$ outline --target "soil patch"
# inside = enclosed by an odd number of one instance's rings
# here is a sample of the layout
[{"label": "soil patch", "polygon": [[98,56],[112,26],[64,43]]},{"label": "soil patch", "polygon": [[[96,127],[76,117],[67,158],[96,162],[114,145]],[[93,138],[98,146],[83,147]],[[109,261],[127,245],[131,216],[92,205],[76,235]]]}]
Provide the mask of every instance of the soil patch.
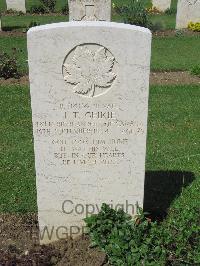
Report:
[{"label": "soil patch", "polygon": [[10,31],[0,31],[0,37],[22,37],[26,36],[26,32],[14,30]]},{"label": "soil patch", "polygon": [[2,13],[2,16],[16,16],[20,13],[19,17],[20,15],[21,17],[26,16],[33,16],[31,17],[37,16],[41,16],[41,17],[45,16],[49,17],[47,16],[66,16],[66,14],[64,14],[61,12],[55,12],[43,13],[45,14],[41,13],[30,13],[28,10],[24,15],[22,12],[22,14],[19,12],[6,12]]},{"label": "soil patch", "polygon": [[[185,72],[179,71],[177,72],[151,72],[150,79],[150,84],[153,85],[177,85],[200,84],[200,77],[191,75],[189,72],[183,71]],[[0,85],[29,85],[29,80],[28,76],[24,76],[19,79],[12,79],[14,78],[8,79],[0,79]]]},{"label": "soil patch", "polygon": [[200,84],[200,77],[191,75],[189,72],[183,72],[180,71],[176,72],[152,72],[150,76],[150,84],[153,85],[181,85],[196,84]]},{"label": "soil patch", "polygon": [[164,37],[183,36],[200,36],[200,32],[195,32],[191,30],[187,29],[176,30],[172,29],[170,30],[166,30],[153,32],[153,36]]},{"label": "soil patch", "polygon": [[0,78],[0,85],[6,86],[7,85],[28,85],[29,83],[29,77],[27,76],[23,76],[18,79],[13,78],[5,79],[1,78],[3,79]]},{"label": "soil patch", "polygon": [[69,239],[62,240],[50,245],[39,245],[39,238],[37,216],[36,214],[27,214],[23,215],[11,214],[0,214],[0,266],[31,266],[35,265],[40,266],[49,266],[54,265],[61,266],[65,265],[66,266],[99,266],[106,265],[107,262],[105,254],[95,248],[89,248],[90,242],[87,236],[82,236],[73,240]]}]

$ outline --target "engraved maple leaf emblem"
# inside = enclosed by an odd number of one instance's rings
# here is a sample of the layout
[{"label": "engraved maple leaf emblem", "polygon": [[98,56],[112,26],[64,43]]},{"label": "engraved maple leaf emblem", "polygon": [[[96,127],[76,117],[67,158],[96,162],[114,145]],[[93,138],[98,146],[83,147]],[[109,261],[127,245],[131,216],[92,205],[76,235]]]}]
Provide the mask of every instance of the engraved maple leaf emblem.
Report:
[{"label": "engraved maple leaf emblem", "polygon": [[65,62],[63,66],[65,71],[64,78],[66,82],[70,84],[75,85],[74,89],[73,89],[75,93],[84,95],[90,97],[94,97],[96,92],[97,88],[109,88],[116,77],[116,73],[113,73],[113,68],[115,61],[114,57],[108,53],[105,47],[101,47],[94,51],[90,49],[86,46],[78,46],[75,50],[70,64]]}]

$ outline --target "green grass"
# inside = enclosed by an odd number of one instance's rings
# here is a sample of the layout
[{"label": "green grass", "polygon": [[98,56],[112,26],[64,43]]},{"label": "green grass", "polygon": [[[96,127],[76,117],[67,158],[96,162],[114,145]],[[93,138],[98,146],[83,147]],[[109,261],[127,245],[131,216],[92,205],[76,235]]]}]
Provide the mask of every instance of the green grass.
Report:
[{"label": "green grass", "polygon": [[[14,52],[14,54],[17,59],[18,65],[19,65],[19,69],[22,74],[28,73],[27,53],[26,43],[26,39],[22,37],[1,37],[0,40],[0,51],[6,52],[12,55]],[[16,47],[16,51],[15,49]]]},{"label": "green grass", "polygon": [[177,10],[177,4],[178,0],[171,0],[171,8],[174,8],[172,9]]},{"label": "green grass", "polygon": [[[28,11],[29,11],[32,6],[40,4],[40,1],[38,0],[26,0],[26,7]],[[60,12],[62,7],[66,5],[67,0],[57,0],[56,5],[56,6],[55,10],[59,12]]]},{"label": "green grass", "polygon": [[[28,15],[23,15],[19,16],[15,15],[9,16],[3,16],[2,19],[2,26],[4,30],[12,30],[17,29],[21,30],[29,26],[30,22],[34,21],[42,25],[50,23],[68,21],[68,16],[62,15],[47,15],[49,14],[43,15],[34,15],[26,14]],[[162,25],[162,29],[174,29],[175,27],[175,15],[167,15],[164,14],[160,15],[152,15],[150,16],[151,20],[153,23],[158,22]],[[118,15],[117,14],[113,14],[112,20],[116,22],[123,22],[122,18]]]},{"label": "green grass", "polygon": [[1,0],[0,3],[0,13],[6,10],[6,0]]},{"label": "green grass", "polygon": [[[146,179],[144,206],[147,211],[160,212],[164,213],[176,195],[181,193],[181,186],[183,183],[188,184],[196,177],[200,178],[200,169],[199,165],[200,155],[199,151],[200,143],[199,135],[200,129],[199,111],[200,95],[200,91],[199,86],[153,86],[150,91],[150,96],[148,132],[148,137],[146,165],[147,174]],[[200,179],[198,183],[200,187]],[[189,198],[184,200],[191,200]]]},{"label": "green grass", "polygon": [[152,54],[151,69],[156,71],[179,70],[189,70],[200,61],[200,48],[199,50],[200,42],[200,34],[199,36],[165,37],[155,37],[152,44]]},{"label": "green grass", "polygon": [[33,146],[32,131],[31,114],[29,92],[27,87],[11,86],[0,87],[0,118],[1,122],[0,129],[1,140],[0,149],[0,155],[1,159],[0,164],[0,185],[1,189],[0,198],[0,212],[13,212],[36,211],[36,199],[35,178],[34,163]]},{"label": "green grass", "polygon": [[[37,5],[41,3],[39,0],[26,0],[26,8],[28,12],[32,6]],[[67,0],[57,0],[56,7],[56,11],[61,11],[61,8],[65,5]],[[6,9],[6,0],[1,0],[0,3],[0,11],[5,11]]]},{"label": "green grass", "polygon": [[[152,49],[152,53],[151,70],[157,71],[178,70],[189,70],[200,61],[200,52],[199,48],[200,42],[200,36],[190,36],[184,37],[157,37],[153,38]],[[2,36],[0,39],[0,46],[2,50],[6,52],[11,53],[13,48],[17,48],[16,55],[20,66],[20,70],[24,73],[28,73],[27,58],[26,37],[14,37]]]},{"label": "green grass", "polygon": [[151,88],[149,114],[149,131],[148,142],[147,169],[152,170],[156,169],[157,170],[182,170],[191,171],[196,174],[200,172],[200,168],[199,164],[200,156],[199,150],[200,144],[199,132],[200,132],[199,108],[200,100],[200,91],[199,86],[194,86],[155,86]]},{"label": "green grass", "polygon": [[[26,0],[26,9],[29,10],[32,6],[37,5],[41,3],[40,0]],[[63,6],[65,5],[67,0],[57,0],[56,7],[56,11],[60,11]],[[1,0],[0,3],[0,10],[5,11],[6,9],[6,0]],[[111,1],[117,4],[119,4],[124,3],[130,1],[128,0],[113,0],[115,1]],[[151,5],[150,4],[150,0],[146,0],[147,6]]]},{"label": "green grass", "polygon": [[[119,5],[129,4],[130,2],[130,0],[112,0],[112,3],[116,3],[114,4]],[[145,6],[147,7],[151,7],[152,6],[151,1],[152,0],[145,0]]]},{"label": "green grass", "polygon": [[151,14],[150,19],[153,24],[158,23],[162,26],[161,30],[174,29],[175,29],[176,22],[176,18],[174,14],[172,15],[161,14],[157,15],[152,15]]},{"label": "green grass", "polygon": [[[37,15],[33,15],[27,14],[25,15],[19,16],[15,15],[3,16],[2,21],[2,26],[4,30],[13,30],[17,29],[22,30],[25,28],[27,28],[32,21],[36,22],[41,25],[55,22],[68,21],[68,16],[64,16],[60,14],[56,14],[55,16],[49,15],[48,14],[39,16]],[[163,14],[161,15],[152,15],[150,16],[151,20],[153,23],[158,22],[162,24],[163,29],[174,29],[175,27],[175,14],[171,15],[167,15]],[[38,0],[27,0],[26,3],[26,7],[28,12],[30,10],[31,6],[39,4],[41,2]],[[61,12],[62,7],[65,5],[65,0],[59,0],[61,1],[57,1],[56,8],[56,12]],[[117,13],[116,15],[114,11],[112,18],[113,21],[119,22],[123,22],[122,18]],[[128,0],[123,1],[121,0],[114,0],[116,1],[112,1],[116,4],[122,4],[127,3],[130,1]],[[5,1],[0,2],[0,10],[5,10],[6,8]],[[149,7],[151,6],[151,1],[147,0],[146,2],[146,6]],[[172,3],[173,7],[177,4]],[[174,0],[175,2],[178,0]]]},{"label": "green grass", "polygon": [[149,132],[148,145],[149,151],[147,157],[147,167],[150,171],[155,169],[160,170],[164,169],[185,170],[194,172],[195,174],[200,173],[200,167],[199,163],[200,157],[199,151],[200,143],[200,124],[199,115],[200,93],[200,87],[198,86],[185,86],[161,87],[155,86],[151,88],[149,114]]},{"label": "green grass", "polygon": [[2,25],[3,29],[7,31],[7,30],[20,29],[22,30],[28,28],[31,22],[36,22],[39,24],[37,25],[42,25],[47,24],[60,22],[67,21],[68,19],[68,17],[63,15],[56,16],[52,15],[23,15],[21,16],[4,16],[2,19]]},{"label": "green grass", "polygon": [[[200,141],[199,137],[200,127],[199,115],[200,95],[200,91],[198,86],[176,86],[172,87],[168,86],[153,86],[150,91],[149,118],[146,169],[148,171],[171,171],[184,173],[186,170],[198,178],[200,173],[199,162],[199,151]],[[0,212],[19,212],[36,211],[36,198],[35,179],[31,114],[29,88],[13,85],[8,86],[0,86],[0,133],[1,137],[0,154],[1,159],[0,166],[0,180],[1,184],[0,203]],[[163,183],[167,177],[163,175],[160,180],[160,194],[166,194],[166,188]],[[160,202],[156,202],[158,191],[154,191],[153,198],[157,207]],[[191,201],[189,197],[183,201]],[[176,181],[176,174],[174,174],[174,181]],[[199,185],[199,181],[195,181],[198,182],[195,186]]]}]

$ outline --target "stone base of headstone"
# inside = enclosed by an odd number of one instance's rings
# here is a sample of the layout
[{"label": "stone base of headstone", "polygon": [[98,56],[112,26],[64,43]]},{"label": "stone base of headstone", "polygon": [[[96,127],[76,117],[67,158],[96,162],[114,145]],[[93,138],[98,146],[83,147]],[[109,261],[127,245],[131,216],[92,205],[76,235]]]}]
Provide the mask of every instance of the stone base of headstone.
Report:
[{"label": "stone base of headstone", "polygon": [[102,203],[108,203],[114,208],[124,208],[125,211],[134,216],[136,212],[136,203],[142,207],[144,191],[145,163],[147,126],[151,44],[151,34],[149,30],[141,27],[115,23],[103,22],[71,22],[47,25],[33,28],[28,31],[28,43],[29,65],[32,112],[36,173],[37,177],[37,195],[39,223],[41,234],[41,243],[45,244],[68,236],[75,237],[84,231],[84,224],[83,219],[89,214],[96,213],[100,210]]}]

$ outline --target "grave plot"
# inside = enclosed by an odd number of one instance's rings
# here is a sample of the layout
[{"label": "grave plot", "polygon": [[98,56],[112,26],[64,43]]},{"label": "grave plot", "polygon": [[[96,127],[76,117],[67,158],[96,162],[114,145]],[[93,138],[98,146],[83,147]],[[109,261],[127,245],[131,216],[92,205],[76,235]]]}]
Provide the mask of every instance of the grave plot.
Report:
[{"label": "grave plot", "polygon": [[[199,264],[199,187],[199,98],[199,33],[188,30],[175,30],[175,14],[170,14],[173,10],[157,14],[147,13],[152,23],[164,23],[164,27],[153,31],[151,59],[150,90],[148,86],[150,66],[150,45],[151,35],[149,30],[131,25],[109,22],[111,16],[107,10],[111,7],[109,1],[105,1],[103,12],[99,12],[103,2],[80,1],[80,10],[71,8],[72,22],[49,25],[33,28],[28,32],[29,68],[28,63],[26,33],[30,24],[43,24],[68,20],[68,13],[61,15],[62,1],[57,1],[54,11],[44,15],[28,14],[23,16],[3,13],[2,24],[3,30],[0,34],[0,122],[0,178],[1,182],[0,205],[0,265],[92,265],[140,265],[145,264],[176,265],[182,262],[192,266]],[[112,7],[112,20],[137,23],[135,15],[125,20],[129,7],[126,1],[116,1]],[[76,237],[85,231],[86,224],[90,230],[89,234]],[[26,1],[27,10],[30,10],[31,1]],[[135,201],[142,207],[143,211],[135,206]],[[101,205],[104,200],[111,206]],[[123,13],[118,5],[123,4]],[[79,15],[72,16],[76,10]],[[176,3],[172,1],[173,9]],[[34,143],[36,160],[34,156]],[[145,15],[146,9],[142,9]],[[30,84],[28,78],[30,72]]]}]

